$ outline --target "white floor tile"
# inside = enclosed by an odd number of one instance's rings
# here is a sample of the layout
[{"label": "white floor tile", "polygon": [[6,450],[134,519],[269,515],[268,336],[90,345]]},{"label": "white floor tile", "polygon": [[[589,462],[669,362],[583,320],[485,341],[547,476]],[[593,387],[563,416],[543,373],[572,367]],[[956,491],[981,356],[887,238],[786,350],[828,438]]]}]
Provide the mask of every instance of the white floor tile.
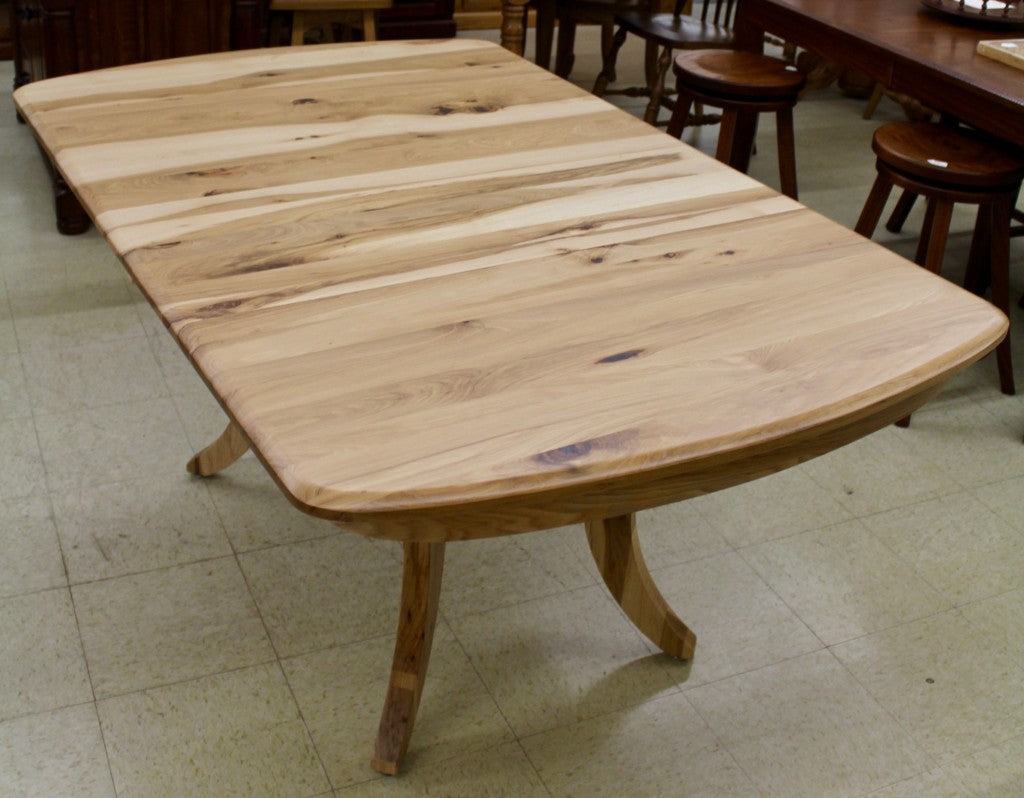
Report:
[{"label": "white floor tile", "polygon": [[765,795],[808,798],[858,796],[922,772],[929,763],[907,734],[828,651],[819,651],[686,692],[719,740]]},{"label": "white floor tile", "polygon": [[68,588],[62,588],[0,599],[0,675],[0,721],[29,714],[90,702],[93,697]]}]

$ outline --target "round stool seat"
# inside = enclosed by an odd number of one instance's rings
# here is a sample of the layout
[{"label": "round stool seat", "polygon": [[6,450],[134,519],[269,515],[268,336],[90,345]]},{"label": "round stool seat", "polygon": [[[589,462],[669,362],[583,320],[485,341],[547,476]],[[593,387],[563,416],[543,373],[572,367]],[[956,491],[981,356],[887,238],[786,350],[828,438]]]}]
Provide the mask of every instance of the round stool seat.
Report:
[{"label": "round stool seat", "polygon": [[879,160],[896,170],[932,183],[971,189],[1005,189],[1018,183],[1024,176],[1024,160],[989,138],[973,130],[925,122],[897,122],[884,125],[874,132],[872,147]]},{"label": "round stool seat", "polygon": [[767,100],[795,100],[805,82],[805,76],[793,66],[779,59],[752,52],[724,49],[701,49],[680,53],[674,60],[673,71],[677,78],[698,91],[729,98],[743,98]]}]

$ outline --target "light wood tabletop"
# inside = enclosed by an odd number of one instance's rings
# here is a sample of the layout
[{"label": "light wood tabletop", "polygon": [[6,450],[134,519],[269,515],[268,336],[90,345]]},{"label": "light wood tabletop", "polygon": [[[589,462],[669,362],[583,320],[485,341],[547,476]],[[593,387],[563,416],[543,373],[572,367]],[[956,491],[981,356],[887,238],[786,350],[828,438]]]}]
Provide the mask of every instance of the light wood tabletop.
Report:
[{"label": "light wood tabletop", "polygon": [[197,475],[214,474],[251,447],[295,506],[356,532],[403,541],[406,569],[395,657],[373,765],[394,774],[408,744],[429,656],[446,542],[585,522],[594,557],[612,593],[640,629],[672,656],[690,658],[696,637],[669,609],[646,571],[632,513],[769,474],[854,440],[911,412],[934,395],[948,377],[991,350],[1006,331],[1006,320],[995,308],[493,44],[459,39],[429,43],[385,42],[228,53],[132,66],[29,84],[15,92],[16,102],[41,142],[231,419],[225,434],[188,464]]}]

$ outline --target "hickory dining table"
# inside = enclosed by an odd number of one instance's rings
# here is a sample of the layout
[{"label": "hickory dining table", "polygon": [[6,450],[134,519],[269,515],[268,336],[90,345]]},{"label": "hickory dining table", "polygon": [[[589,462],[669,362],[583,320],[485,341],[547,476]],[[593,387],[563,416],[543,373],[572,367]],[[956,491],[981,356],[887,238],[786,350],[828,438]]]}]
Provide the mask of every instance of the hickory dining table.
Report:
[{"label": "hickory dining table", "polygon": [[188,463],[198,476],[224,469],[250,447],[294,506],[357,533],[402,542],[404,570],[396,646],[372,765],[395,774],[409,742],[430,655],[446,543],[583,523],[599,571],[626,614],[660,649],[680,659],[693,656],[696,636],[667,605],[643,563],[633,513],[750,480],[822,454],[903,417],[936,394],[947,378],[994,348],[1008,322],[994,307],[493,44],[457,39],[433,42],[381,42],[234,52],[135,65],[32,83],[17,90],[15,101],[36,135],[229,418],[225,433]]}]

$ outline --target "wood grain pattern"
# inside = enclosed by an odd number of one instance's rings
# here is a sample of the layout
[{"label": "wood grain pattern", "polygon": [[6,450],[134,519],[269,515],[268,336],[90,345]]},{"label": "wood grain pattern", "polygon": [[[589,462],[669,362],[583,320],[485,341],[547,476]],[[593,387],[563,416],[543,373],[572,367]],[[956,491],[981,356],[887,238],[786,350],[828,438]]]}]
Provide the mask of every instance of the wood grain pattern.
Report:
[{"label": "wood grain pattern", "polygon": [[241,429],[234,422],[230,422],[222,434],[216,440],[194,456],[185,467],[189,472],[202,477],[211,476],[227,467],[236,461],[249,450],[250,444]]},{"label": "wood grain pattern", "polygon": [[692,658],[697,637],[673,612],[654,583],[643,557],[636,529],[635,516],[630,514],[587,523],[586,530],[592,554],[609,591],[638,629],[667,654],[683,660]]},{"label": "wood grain pattern", "polygon": [[952,374],[991,349],[1007,329],[1003,315],[951,285],[492,44],[458,39],[295,48],[197,57],[33,83],[15,93],[18,106],[134,277],[290,499],[300,508],[369,534],[423,542],[478,537],[626,514],[775,471],[861,436],[915,409]]}]

